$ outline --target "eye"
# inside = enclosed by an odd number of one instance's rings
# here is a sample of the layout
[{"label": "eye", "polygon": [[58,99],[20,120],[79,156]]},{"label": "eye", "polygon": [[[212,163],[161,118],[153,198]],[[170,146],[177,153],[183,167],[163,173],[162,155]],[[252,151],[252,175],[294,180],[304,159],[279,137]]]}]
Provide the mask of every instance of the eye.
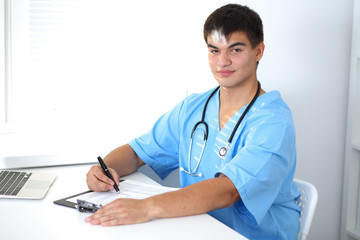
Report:
[{"label": "eye", "polygon": [[209,49],[209,52],[213,54],[218,54],[219,52],[219,50],[215,49]]},{"label": "eye", "polygon": [[240,52],[243,50],[239,48],[236,48],[232,49],[231,53],[236,54],[240,53]]}]

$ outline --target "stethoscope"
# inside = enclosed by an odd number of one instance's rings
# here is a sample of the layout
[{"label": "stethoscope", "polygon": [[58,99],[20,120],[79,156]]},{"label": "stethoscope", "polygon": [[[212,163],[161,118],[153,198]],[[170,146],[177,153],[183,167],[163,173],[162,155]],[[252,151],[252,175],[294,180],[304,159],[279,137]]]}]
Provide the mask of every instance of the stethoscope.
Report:
[{"label": "stethoscope", "polygon": [[[180,171],[182,171],[192,176],[196,176],[201,177],[204,175],[201,173],[196,174],[196,170],[197,171],[204,152],[208,135],[209,130],[208,129],[208,125],[205,121],[205,115],[208,103],[213,96],[218,90],[220,87],[219,85],[210,95],[207,100],[205,104],[203,109],[201,121],[197,122],[194,126],[192,130],[190,143],[188,157],[188,170],[186,170],[182,167],[180,167]],[[193,135],[199,125],[204,125],[205,129],[204,134],[204,141],[198,162],[193,171],[191,171],[191,165],[190,163],[192,147]],[[220,157],[221,156],[223,160],[229,149],[230,145],[237,130],[241,122],[247,113],[258,97],[261,89],[261,85],[259,81],[257,91],[255,95],[245,110],[242,114],[235,126],[230,136],[226,145],[220,148],[219,153]]]}]

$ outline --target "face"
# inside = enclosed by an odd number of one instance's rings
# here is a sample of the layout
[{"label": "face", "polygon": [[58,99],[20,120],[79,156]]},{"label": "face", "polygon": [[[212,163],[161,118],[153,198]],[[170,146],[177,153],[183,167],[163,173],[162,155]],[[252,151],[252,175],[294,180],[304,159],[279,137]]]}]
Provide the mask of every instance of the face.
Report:
[{"label": "face", "polygon": [[208,36],[208,60],[212,73],[221,87],[237,87],[252,81],[256,81],[256,73],[257,63],[261,58],[263,54],[264,48],[263,42],[254,48],[252,47],[247,35],[243,32],[238,31],[229,35],[228,38],[222,37],[216,32]]}]

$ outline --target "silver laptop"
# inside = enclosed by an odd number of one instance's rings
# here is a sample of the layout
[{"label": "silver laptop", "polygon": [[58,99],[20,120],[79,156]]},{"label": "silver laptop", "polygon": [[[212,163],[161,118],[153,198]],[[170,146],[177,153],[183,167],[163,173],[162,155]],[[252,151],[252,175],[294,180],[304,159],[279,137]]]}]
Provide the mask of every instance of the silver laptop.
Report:
[{"label": "silver laptop", "polygon": [[12,198],[35,199],[40,199],[44,198],[50,187],[56,178],[55,174],[44,172],[17,171],[9,170],[0,170],[0,198]]}]

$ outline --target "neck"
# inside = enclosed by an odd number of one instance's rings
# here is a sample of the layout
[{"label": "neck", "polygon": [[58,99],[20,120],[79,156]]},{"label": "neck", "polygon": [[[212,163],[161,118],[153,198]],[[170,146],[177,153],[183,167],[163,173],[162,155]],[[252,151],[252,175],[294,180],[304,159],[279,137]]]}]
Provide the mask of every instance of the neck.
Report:
[{"label": "neck", "polygon": [[[252,100],[256,93],[258,88],[258,81],[252,81],[252,82],[244,84],[243,86],[229,87],[223,87],[225,86],[220,87],[220,109],[224,108],[225,109],[230,109],[236,112],[243,107],[248,104]],[[262,89],[259,95],[263,94],[264,92]]]},{"label": "neck", "polygon": [[[258,89],[258,81],[254,81],[250,83],[252,84],[247,84],[241,87],[236,88],[234,87],[230,88],[226,87],[220,87],[220,99],[219,114],[220,130],[224,126],[229,119],[240,109],[250,103],[254,97]],[[264,91],[260,89],[260,95],[264,93]]]}]

